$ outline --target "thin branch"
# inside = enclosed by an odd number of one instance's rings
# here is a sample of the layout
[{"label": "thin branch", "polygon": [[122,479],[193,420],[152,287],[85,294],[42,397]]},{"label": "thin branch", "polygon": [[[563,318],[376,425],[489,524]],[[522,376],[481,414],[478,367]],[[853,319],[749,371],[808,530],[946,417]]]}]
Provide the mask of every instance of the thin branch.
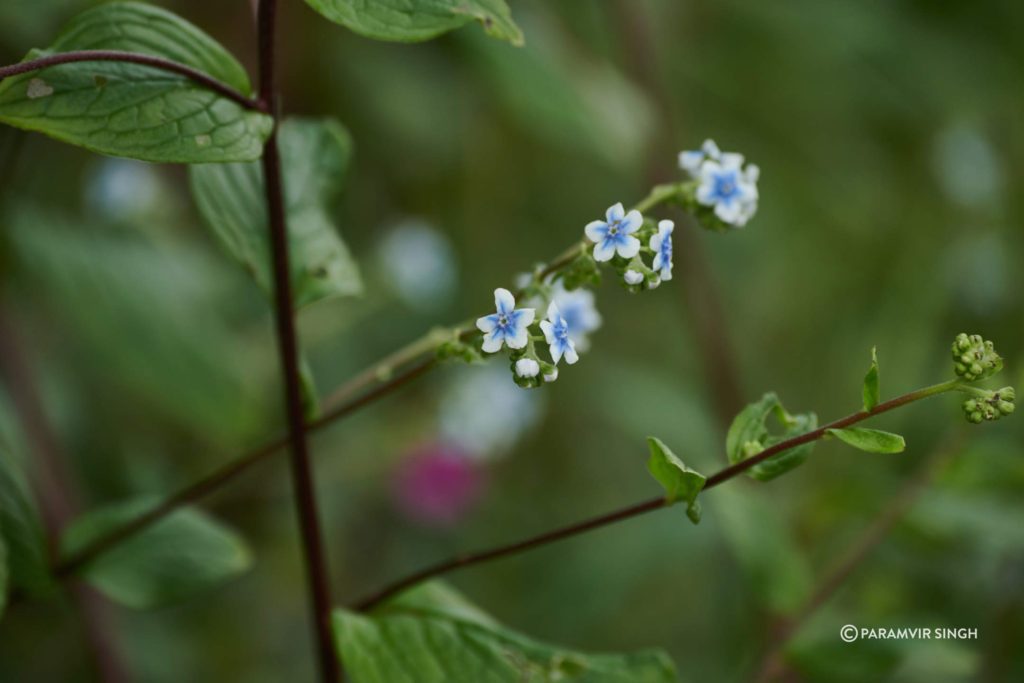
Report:
[{"label": "thin branch", "polygon": [[[69,577],[100,555],[180,508],[198,501],[210,495],[227,482],[236,478],[257,464],[266,460],[288,445],[288,438],[285,434],[256,450],[236,459],[200,480],[180,490],[149,511],[87,544],[74,554],[67,556],[54,569],[60,579]],[[307,425],[307,432],[314,432],[392,392],[427,371],[436,364],[435,360],[429,359],[394,377],[390,381],[339,407]]]},{"label": "thin branch", "polygon": [[[461,555],[455,558],[433,565],[388,585],[374,593],[354,603],[352,608],[357,611],[365,611],[409,587],[424,580],[457,569],[530,550],[557,540],[563,539],[665,507],[664,497],[660,496],[610,513],[520,541],[481,552]],[[704,490],[714,487],[738,475],[772,456],[790,449],[822,438],[828,429],[843,428],[915,401],[956,389],[959,385],[957,379],[915,391],[879,404],[869,411],[861,411],[836,420],[810,432],[782,441],[747,459],[725,468],[707,479]]]},{"label": "thin branch", "polygon": [[63,64],[78,62],[99,61],[132,63],[155,68],[185,76],[197,83],[219,94],[232,100],[246,108],[264,112],[268,111],[265,103],[250,98],[219,80],[203,72],[188,66],[163,58],[137,53],[113,50],[82,50],[51,55],[0,68],[0,81],[8,77]]},{"label": "thin branch", "polygon": [[783,649],[792,636],[841,588],[852,573],[871,553],[899,521],[905,516],[936,477],[962,448],[963,440],[962,436],[946,440],[944,444],[925,459],[909,481],[893,496],[889,504],[847,549],[792,617],[781,622],[775,630],[753,680],[760,682],[776,680],[784,671]]},{"label": "thin branch", "polygon": [[[281,165],[278,146],[278,126],[275,120],[275,128],[264,146],[262,163],[268,211],[273,271],[277,336],[284,381],[291,469],[303,551],[307,573],[321,678],[326,683],[339,683],[341,679],[340,663],[334,645],[330,618],[332,603],[329,588],[329,571],[322,535],[322,527],[317,506],[314,478],[308,448],[292,295],[288,229],[284,205]],[[271,111],[278,120],[278,95],[275,82],[276,0],[260,0],[257,24],[260,66],[260,101],[269,104]]]}]

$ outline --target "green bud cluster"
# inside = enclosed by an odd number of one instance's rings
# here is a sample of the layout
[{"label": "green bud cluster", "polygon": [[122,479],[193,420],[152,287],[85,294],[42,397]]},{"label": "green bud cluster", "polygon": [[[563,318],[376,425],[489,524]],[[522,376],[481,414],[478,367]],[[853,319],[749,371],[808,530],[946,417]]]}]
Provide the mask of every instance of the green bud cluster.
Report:
[{"label": "green bud cluster", "polygon": [[482,357],[476,346],[463,342],[459,339],[455,339],[444,343],[437,347],[436,356],[440,361],[451,360],[461,360],[467,363],[471,363],[482,361]]},{"label": "green bud cluster", "polygon": [[991,376],[999,372],[1003,366],[1002,358],[996,352],[992,341],[984,340],[979,334],[969,335],[961,332],[956,338],[952,346],[952,355],[956,374],[970,382]]},{"label": "green bud cluster", "polygon": [[1015,391],[1013,387],[1004,387],[994,391],[983,391],[976,396],[965,401],[962,406],[966,417],[968,421],[976,424],[985,421],[995,421],[1014,412]]},{"label": "green bud cluster", "polygon": [[592,249],[585,245],[578,256],[570,262],[561,275],[565,290],[573,290],[585,286],[598,286],[601,282],[601,276],[597,264],[592,255]]}]

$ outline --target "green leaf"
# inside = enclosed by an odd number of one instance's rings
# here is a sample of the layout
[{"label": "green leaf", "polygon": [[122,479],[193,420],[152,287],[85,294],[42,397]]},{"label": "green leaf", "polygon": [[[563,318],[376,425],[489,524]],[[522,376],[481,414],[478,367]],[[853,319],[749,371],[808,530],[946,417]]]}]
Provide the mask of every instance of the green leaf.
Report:
[{"label": "green leaf", "polygon": [[9,571],[7,559],[7,548],[2,533],[0,533],[0,618],[4,614],[7,604],[7,598],[9,590]]},{"label": "green leaf", "polygon": [[879,371],[877,357],[877,347],[872,347],[872,364],[865,376],[862,390],[863,402],[866,411],[872,410],[879,402]]},{"label": "green leaf", "polygon": [[[123,62],[94,62],[63,64],[8,78],[0,82],[0,121],[105,154],[158,162],[206,163],[258,159],[274,124],[269,116],[248,109],[182,75],[147,66]],[[198,69],[248,96],[252,92],[244,69],[222,46],[190,23],[159,7],[134,2],[115,2],[100,5],[81,14],[68,23],[48,49],[30,51],[25,60],[76,50],[121,50],[165,58]]]},{"label": "green leaf", "polygon": [[898,453],[904,451],[906,444],[903,436],[879,430],[863,428],[846,428],[844,429],[826,429],[827,434],[834,436],[852,446],[864,451],[876,453]]},{"label": "green leaf", "polygon": [[307,421],[312,421],[316,419],[320,416],[320,407],[319,396],[314,375],[305,354],[299,353],[299,368],[301,395],[304,415]]},{"label": "green leaf", "polygon": [[622,655],[589,655],[538,642],[504,627],[442,583],[433,582],[412,589],[366,615],[336,609],[333,617],[337,649],[353,683],[518,683],[562,680],[586,683],[658,683],[676,680],[675,668],[667,655],[659,651],[647,651]]},{"label": "green leaf", "polygon": [[[114,601],[131,608],[142,609],[157,607],[185,599],[234,577],[248,569],[252,563],[251,553],[244,541],[237,533],[194,508],[182,508],[125,540],[115,547],[100,555],[81,569],[80,574],[85,581]],[[157,499],[147,497],[110,505],[87,513],[72,523],[62,537],[63,553],[70,554],[95,539],[144,513],[158,503]]]},{"label": "green leaf", "polygon": [[40,515],[21,467],[11,452],[0,442],[0,536],[3,540],[5,552],[5,581],[13,588],[21,589],[32,595],[41,595],[52,585],[46,540]]},{"label": "green leaf", "polygon": [[486,34],[518,46],[523,44],[523,33],[513,21],[505,0],[306,0],[309,5],[331,21],[345,26],[356,33],[372,38],[389,41],[408,42],[424,41],[458,28],[474,20],[482,22]]},{"label": "green leaf", "polygon": [[[791,415],[785,410],[775,393],[768,392],[759,401],[748,405],[734,419],[727,434],[726,449],[730,463],[735,464],[755,455],[766,449],[783,441],[817,429],[817,416],[813,413]],[[813,442],[783,451],[748,469],[747,473],[755,479],[767,481],[780,475],[803,463],[813,449]],[[766,425],[768,418],[774,414],[783,427],[782,434],[770,434]]]},{"label": "green leaf", "polygon": [[647,437],[651,454],[647,464],[649,470],[654,477],[666,490],[666,503],[670,505],[679,501],[685,501],[688,507],[687,514],[694,523],[700,522],[700,509],[696,502],[697,495],[703,488],[706,482],[705,476],[689,468],[657,437]]},{"label": "green leaf", "polygon": [[[300,307],[328,297],[356,295],[363,290],[359,272],[331,217],[330,208],[342,186],[351,155],[351,139],[342,125],[333,119],[287,119],[281,124],[279,140],[290,243],[292,288],[295,306]],[[229,255],[246,269],[269,297],[274,293],[266,205],[261,164],[253,162],[240,164],[196,165],[189,168],[190,184],[197,206],[205,221]]]}]

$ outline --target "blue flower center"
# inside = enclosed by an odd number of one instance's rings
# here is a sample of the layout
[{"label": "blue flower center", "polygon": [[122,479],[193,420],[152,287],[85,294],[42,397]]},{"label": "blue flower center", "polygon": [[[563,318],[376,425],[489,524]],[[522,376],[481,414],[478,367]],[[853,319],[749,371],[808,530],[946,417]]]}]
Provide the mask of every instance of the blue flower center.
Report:
[{"label": "blue flower center", "polygon": [[728,201],[734,198],[740,192],[736,180],[736,175],[734,171],[729,173],[715,176],[715,194],[722,200]]},{"label": "blue flower center", "polygon": [[502,327],[507,327],[509,323],[509,317],[503,313],[499,318],[498,324]]},{"label": "blue flower center", "polygon": [[609,235],[614,236],[618,235],[620,222],[619,221],[615,221],[609,224]]}]

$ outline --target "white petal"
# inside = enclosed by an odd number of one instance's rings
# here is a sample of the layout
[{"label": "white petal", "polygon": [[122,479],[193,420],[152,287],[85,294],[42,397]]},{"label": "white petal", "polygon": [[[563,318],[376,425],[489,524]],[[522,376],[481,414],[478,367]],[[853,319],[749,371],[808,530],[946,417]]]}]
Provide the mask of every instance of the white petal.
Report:
[{"label": "white petal", "polygon": [[534,322],[536,315],[535,309],[527,309],[519,309],[514,312],[515,321],[517,326],[527,327]]},{"label": "white petal", "polygon": [[702,146],[702,150],[709,158],[717,159],[721,154],[717,145],[712,139],[706,139]]},{"label": "white petal", "polygon": [[606,218],[608,222],[621,220],[625,214],[624,208],[621,202],[618,202],[607,209],[606,214]]},{"label": "white petal", "polygon": [[622,231],[625,233],[633,233],[641,227],[643,220],[641,213],[639,211],[634,209],[629,212],[624,218],[622,226]]},{"label": "white petal", "polygon": [[494,353],[500,350],[502,346],[502,338],[495,335],[493,331],[486,334],[483,339],[482,350],[486,353]]},{"label": "white petal", "polygon": [[715,204],[715,180],[711,177],[705,177],[703,181],[696,191],[696,198],[699,203],[708,206]]},{"label": "white petal", "polygon": [[552,382],[558,379],[558,371],[556,367],[550,374],[544,374],[543,378],[545,382]]},{"label": "white petal", "polygon": [[664,258],[660,252],[655,255],[652,265],[652,270],[660,270],[663,266]]},{"label": "white petal", "polygon": [[636,285],[643,281],[643,276],[640,272],[630,269],[625,272],[624,276],[624,280],[627,284],[632,285]]},{"label": "white petal", "polygon": [[659,235],[666,236],[671,235],[674,229],[674,222],[668,219],[659,221],[658,225]]},{"label": "white petal", "polygon": [[660,252],[662,242],[664,238],[660,232],[653,234],[649,242],[649,248],[656,253]]},{"label": "white petal", "polygon": [[696,151],[684,151],[679,154],[679,167],[694,176],[699,169],[701,163],[705,157],[705,152],[698,150]]},{"label": "white petal", "polygon": [[638,254],[641,246],[639,239],[630,235],[625,237],[625,244],[620,244],[617,248],[617,253],[622,257],[627,259],[632,258]]},{"label": "white petal", "polygon": [[[671,263],[670,265],[661,269],[660,276],[660,280],[663,281],[671,280],[672,276]],[[659,282],[651,285],[652,289],[656,287]]]},{"label": "white petal", "polygon": [[550,344],[555,342],[555,336],[553,332],[553,327],[552,323],[546,320],[541,320],[540,325],[541,329],[545,337],[546,341]]},{"label": "white petal", "polygon": [[553,322],[561,316],[559,309],[555,301],[552,300],[549,305],[547,311],[547,318]]},{"label": "white petal", "polygon": [[561,345],[557,343],[549,343],[549,352],[552,358],[553,363],[557,364],[561,358]]},{"label": "white petal", "polygon": [[535,360],[530,358],[522,358],[515,362],[515,371],[518,376],[528,378],[536,377],[540,369],[539,363]]},{"label": "white petal", "polygon": [[510,338],[506,338],[505,341],[509,348],[516,349],[520,349],[525,347],[528,341],[528,332],[525,326],[516,329],[514,335]]},{"label": "white petal", "polygon": [[593,255],[595,261],[602,262],[608,261],[615,255],[615,246],[608,240],[602,240],[595,245]]},{"label": "white petal", "polygon": [[496,308],[499,313],[509,313],[515,309],[515,300],[512,294],[506,289],[502,288],[498,288],[494,290],[495,298],[495,304]]},{"label": "white petal", "polygon": [[726,169],[739,169],[742,167],[744,159],[744,155],[737,153],[725,153],[721,155],[721,165]]},{"label": "white petal", "polygon": [[596,243],[601,242],[607,234],[608,228],[606,221],[592,221],[585,226],[585,234],[588,239]]},{"label": "white petal", "polygon": [[741,209],[741,205],[738,201],[728,202],[719,202],[715,207],[715,214],[723,221],[730,224],[734,224],[740,216]]},{"label": "white petal", "polygon": [[492,332],[497,327],[497,322],[494,315],[477,318],[476,325],[479,330],[486,333]]},{"label": "white petal", "polygon": [[571,365],[576,363],[579,359],[578,354],[571,341],[568,347],[564,353],[564,357],[567,363]]},{"label": "white petal", "polygon": [[743,172],[745,180],[753,185],[758,181],[760,173],[759,167],[755,164],[749,164]]}]

